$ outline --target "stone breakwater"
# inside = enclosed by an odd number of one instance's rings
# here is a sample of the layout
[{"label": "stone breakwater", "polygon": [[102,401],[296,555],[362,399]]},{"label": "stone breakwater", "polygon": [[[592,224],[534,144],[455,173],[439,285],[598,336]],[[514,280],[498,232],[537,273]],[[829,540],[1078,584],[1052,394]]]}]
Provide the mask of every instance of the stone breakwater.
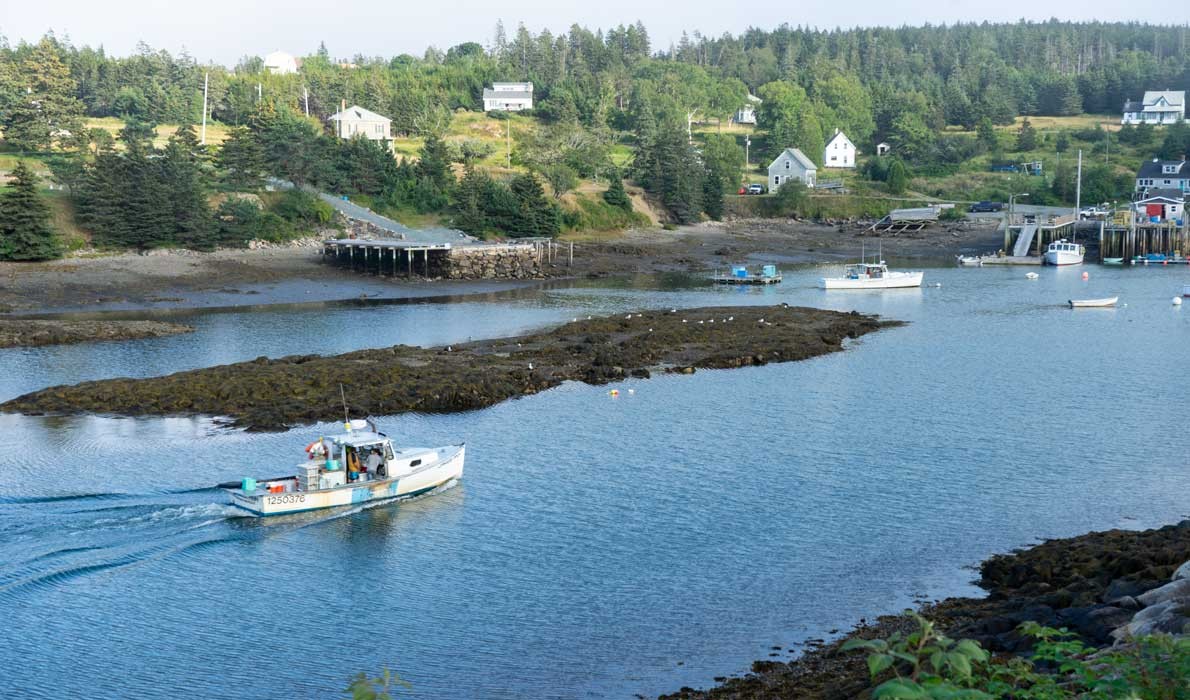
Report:
[{"label": "stone breakwater", "polygon": [[111,340],[124,340],[159,337],[194,331],[192,327],[180,324],[143,320],[118,320],[106,321],[84,320],[46,320],[0,319],[0,348],[29,347]]},{"label": "stone breakwater", "polygon": [[482,408],[513,397],[536,393],[570,380],[601,384],[629,377],[648,377],[652,371],[691,373],[697,368],[728,368],[800,360],[842,350],[844,341],[899,323],[874,316],[780,305],[776,307],[714,307],[666,311],[648,311],[575,321],[531,335],[431,348],[403,346],[358,351],[332,357],[310,355],[256,360],[144,379],[112,379],[44,389],[0,404],[0,411],[32,414],[205,415],[228,417],[236,425],[263,430],[280,430],[294,424],[341,420],[340,383],[345,390],[352,415],[388,415],[406,412],[451,412]]},{"label": "stone breakwater", "polygon": [[[1016,655],[1030,651],[1032,641],[1016,632],[1021,622],[1034,621],[1049,627],[1070,629],[1089,645],[1100,648],[1126,645],[1133,637],[1158,633],[1190,635],[1190,519],[1174,525],[1145,531],[1112,530],[1046,542],[1007,554],[994,556],[982,563],[979,585],[989,592],[987,599],[952,598],[923,606],[919,611],[950,637],[974,639],[992,652]],[[811,650],[792,662],[756,661],[748,675],[730,679],[715,679],[722,684],[709,690],[682,689],[663,700],[797,698],[807,700],[843,700],[864,696],[871,689],[865,652],[841,652],[842,643],[852,638],[873,639],[913,631],[917,626],[908,616],[886,616],[869,623],[863,619],[855,630],[832,643],[811,639]]]},{"label": "stone breakwater", "polygon": [[447,257],[443,276],[452,279],[524,279],[542,276],[541,256],[532,246],[515,244],[505,245],[468,246],[452,248]]}]

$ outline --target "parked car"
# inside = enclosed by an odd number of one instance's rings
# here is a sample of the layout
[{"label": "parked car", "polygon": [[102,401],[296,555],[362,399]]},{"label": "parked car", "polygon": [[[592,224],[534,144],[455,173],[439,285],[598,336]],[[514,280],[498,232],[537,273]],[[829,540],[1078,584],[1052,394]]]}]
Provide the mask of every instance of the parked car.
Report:
[{"label": "parked car", "polygon": [[999,212],[1003,210],[1005,204],[998,202],[994,202],[985,200],[972,205],[969,209],[969,212],[974,213],[982,213]]},{"label": "parked car", "polygon": [[1079,211],[1080,219],[1084,220],[1093,219],[1101,219],[1105,218],[1109,215],[1109,211],[1105,208],[1096,206],[1090,206]]},{"label": "parked car", "polygon": [[749,185],[747,189],[748,194],[756,195],[763,194],[765,189],[763,185],[754,183]]}]

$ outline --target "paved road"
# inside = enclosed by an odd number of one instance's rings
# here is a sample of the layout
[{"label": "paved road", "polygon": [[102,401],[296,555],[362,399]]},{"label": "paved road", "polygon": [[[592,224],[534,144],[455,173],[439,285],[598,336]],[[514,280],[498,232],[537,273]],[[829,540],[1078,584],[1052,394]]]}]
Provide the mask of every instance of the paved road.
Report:
[{"label": "paved road", "polygon": [[[340,197],[321,192],[307,186],[302,189],[315,194],[349,218],[365,221],[393,234],[402,236],[404,240],[421,243],[449,243],[474,242],[476,239],[460,231],[446,228],[413,229]],[[280,189],[292,189],[294,185],[290,182],[276,178],[268,178],[269,184]]]},{"label": "paved road", "polygon": [[365,221],[394,234],[402,235],[405,240],[422,243],[456,243],[475,240],[460,231],[446,228],[413,229],[342,198],[323,193],[318,193],[319,197],[350,218]]}]

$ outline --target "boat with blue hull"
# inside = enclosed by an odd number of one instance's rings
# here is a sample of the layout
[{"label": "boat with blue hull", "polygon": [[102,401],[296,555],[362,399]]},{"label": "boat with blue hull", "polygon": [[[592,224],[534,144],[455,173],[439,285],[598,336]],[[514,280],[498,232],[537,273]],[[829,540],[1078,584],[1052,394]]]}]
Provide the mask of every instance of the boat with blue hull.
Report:
[{"label": "boat with blue hull", "polygon": [[294,475],[262,480],[247,478],[238,483],[220,484],[231,493],[231,504],[259,516],[281,515],[424,494],[461,477],[465,458],[465,444],[431,448],[393,446],[392,440],[367,420],[347,421],[344,434],[320,438],[306,446],[307,460],[298,465]]}]

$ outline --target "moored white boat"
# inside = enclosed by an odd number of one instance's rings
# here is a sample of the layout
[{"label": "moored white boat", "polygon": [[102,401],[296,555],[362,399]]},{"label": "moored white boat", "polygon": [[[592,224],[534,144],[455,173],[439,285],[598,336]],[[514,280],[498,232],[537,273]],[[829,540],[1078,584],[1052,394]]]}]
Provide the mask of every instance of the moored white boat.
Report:
[{"label": "moored white boat", "polygon": [[247,477],[234,489],[235,483],[220,485],[230,491],[232,504],[259,516],[271,516],[423,494],[462,476],[465,454],[465,444],[433,448],[395,447],[390,439],[366,421],[354,420],[347,423],[346,433],[316,440],[305,448],[309,459],[298,465],[295,475],[259,481]]},{"label": "moored white boat", "polygon": [[983,258],[979,256],[968,256],[956,255],[956,261],[959,266],[983,266]]},{"label": "moored white boat", "polygon": [[1089,299],[1077,300],[1073,299],[1068,302],[1071,308],[1084,308],[1111,307],[1115,306],[1118,300],[1118,296],[1095,299]]},{"label": "moored white boat", "polygon": [[907,272],[897,271],[890,271],[885,263],[882,261],[878,263],[863,263],[848,265],[843,277],[827,278],[820,278],[819,287],[823,289],[883,289],[921,287],[924,273],[920,271]]},{"label": "moored white boat", "polygon": [[1085,250],[1083,246],[1061,239],[1061,240],[1050,243],[1043,257],[1044,264],[1057,266],[1066,265],[1080,264],[1084,261]]}]

